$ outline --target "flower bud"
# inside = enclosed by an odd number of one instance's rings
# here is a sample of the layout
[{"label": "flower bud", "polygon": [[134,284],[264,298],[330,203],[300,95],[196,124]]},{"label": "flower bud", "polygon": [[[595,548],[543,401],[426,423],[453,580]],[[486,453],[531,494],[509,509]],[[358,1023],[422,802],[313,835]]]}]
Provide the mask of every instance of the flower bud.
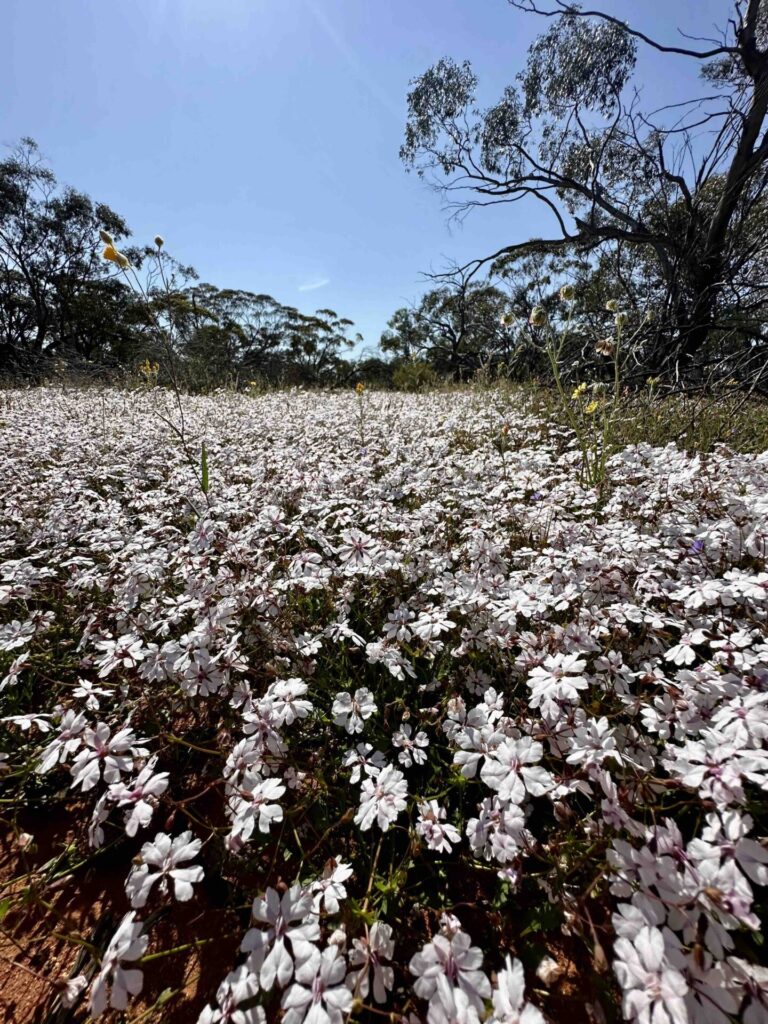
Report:
[{"label": "flower bud", "polygon": [[101,240],[108,246],[114,246],[114,241],[111,235],[106,231],[102,229],[99,233]]},{"label": "flower bud", "polygon": [[127,257],[121,252],[117,251],[115,260],[120,268],[124,271],[130,267],[130,263]]},{"label": "flower bud", "polygon": [[618,309],[618,300],[614,299],[611,299],[606,302],[605,307],[607,311],[615,313]]},{"label": "flower bud", "polygon": [[615,339],[608,337],[600,339],[596,342],[595,347],[597,353],[606,357],[610,357],[613,356],[615,349]]},{"label": "flower bud", "polygon": [[160,248],[162,247],[164,243],[164,239],[160,235],[156,235],[154,239],[154,242],[157,247]]},{"label": "flower bud", "polygon": [[564,284],[559,291],[559,296],[562,301],[572,301],[576,295],[575,287],[571,284]]},{"label": "flower bud", "polygon": [[625,312],[618,312],[615,317],[615,323],[618,329],[622,327],[628,322],[628,314]]},{"label": "flower bud", "polygon": [[358,382],[355,387],[356,394],[361,395],[365,392],[365,384],[362,382]]},{"label": "flower bud", "polygon": [[545,325],[547,321],[547,316],[546,311],[542,306],[538,305],[531,310],[529,318],[529,324],[534,327],[541,327]]},{"label": "flower bud", "polygon": [[104,259],[113,262],[117,262],[117,251],[112,244],[107,244],[104,249],[102,254]]}]

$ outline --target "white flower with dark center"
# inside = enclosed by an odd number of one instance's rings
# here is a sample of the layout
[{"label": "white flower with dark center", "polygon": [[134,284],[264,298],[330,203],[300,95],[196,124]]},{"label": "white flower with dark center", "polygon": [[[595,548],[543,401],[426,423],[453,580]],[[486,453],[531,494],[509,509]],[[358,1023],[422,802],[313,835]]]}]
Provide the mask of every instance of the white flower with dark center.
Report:
[{"label": "white flower with dark center", "polygon": [[298,677],[275,682],[269,687],[265,699],[270,703],[275,726],[291,725],[295,720],[306,718],[313,709],[312,703],[304,697],[308,690],[308,685]]},{"label": "white flower with dark center", "polygon": [[368,830],[375,820],[382,831],[387,831],[398,815],[407,805],[407,783],[402,772],[388,764],[377,776],[363,780],[361,791],[360,805],[354,819],[355,823],[360,825],[361,830]]},{"label": "white flower with dark center", "polygon": [[444,632],[448,632],[457,625],[450,617],[445,610],[438,608],[433,608],[423,612],[411,625],[412,632],[421,639],[428,642],[438,638]]},{"label": "white flower with dark center", "polygon": [[609,756],[621,764],[623,759],[617,749],[614,730],[610,726],[606,717],[598,719],[588,718],[584,724],[577,727],[571,739],[571,748],[565,760],[570,764],[577,764],[587,767],[599,765]]},{"label": "white flower with dark center", "polygon": [[297,963],[294,983],[286,992],[282,1001],[284,1011],[283,1024],[301,1024],[304,1020],[312,1024],[342,1024],[352,1007],[353,995],[345,985],[346,963],[335,945],[330,945],[321,952],[313,948]]},{"label": "white flower with dark center", "polygon": [[63,763],[82,745],[84,732],[88,724],[85,714],[70,709],[63,714],[58,726],[58,735],[45,749],[37,771],[43,774],[51,770],[58,764]]},{"label": "white flower with dark center", "polygon": [[393,746],[401,749],[397,759],[405,767],[411,767],[412,763],[423,764],[427,761],[427,754],[425,749],[429,744],[428,736],[424,731],[420,731],[412,738],[412,726],[408,723],[403,723],[399,731],[394,733],[392,739]]},{"label": "white flower with dark center", "polygon": [[419,820],[416,826],[416,833],[424,837],[429,849],[438,852],[450,852],[452,845],[460,842],[461,836],[454,826],[445,822],[447,814],[446,810],[438,805],[437,800],[431,800],[419,805]]},{"label": "white flower with dark center", "polygon": [[334,717],[334,724],[345,728],[348,733],[352,734],[363,732],[364,722],[377,711],[372,692],[364,686],[355,691],[354,696],[347,692],[338,692],[332,707],[332,713]]},{"label": "white flower with dark center", "polygon": [[92,711],[98,711],[100,708],[100,702],[98,698],[111,696],[111,691],[97,686],[89,680],[79,679],[78,684],[72,692],[74,697],[84,700],[85,707]]},{"label": "white flower with dark center", "polygon": [[439,934],[410,960],[409,969],[416,979],[412,988],[419,997],[431,1000],[437,989],[437,979],[442,975],[453,985],[462,989],[473,1007],[479,1012],[484,1008],[484,1000],[491,995],[491,985],[482,970],[482,950],[471,945],[471,938],[460,930],[450,938]]},{"label": "white flower with dark center", "polygon": [[259,992],[258,978],[248,970],[247,965],[240,965],[221,982],[216,993],[216,1006],[205,1006],[198,1019],[197,1024],[265,1024],[265,1013],[263,1008],[257,1005],[246,1009],[241,1009],[241,1004],[248,1002]]},{"label": "white flower with dark center", "polygon": [[277,982],[280,987],[285,987],[293,975],[295,961],[299,962],[308,957],[320,935],[318,920],[312,909],[312,894],[295,885],[280,897],[274,889],[268,888],[264,897],[258,897],[253,901],[252,914],[256,921],[265,924],[267,928],[253,927],[246,934],[241,945],[242,950],[249,953],[247,963],[251,971],[258,976],[262,987],[268,991]]},{"label": "white flower with dark center", "polygon": [[126,882],[126,892],[133,908],[145,907],[151,889],[158,882],[160,893],[167,894],[170,880],[173,886],[174,896],[178,901],[185,902],[193,897],[193,884],[201,881],[204,875],[203,869],[200,865],[182,867],[185,861],[194,860],[203,845],[200,840],[193,837],[191,831],[186,831],[173,839],[165,833],[158,833],[153,841],[143,844],[140,855],[141,864],[133,868]]},{"label": "white flower with dark center", "polygon": [[353,875],[352,865],[331,857],[325,866],[322,877],[311,884],[310,889],[313,895],[313,912],[319,913],[322,905],[326,913],[334,914],[338,913],[340,906],[339,901],[346,898],[347,892],[343,883]]},{"label": "white flower with dark center", "polygon": [[525,987],[523,965],[518,959],[512,960],[508,954],[505,960],[505,967],[499,972],[492,998],[493,1004],[493,1012],[487,1024],[545,1024],[544,1017],[538,1009],[525,1001]]},{"label": "white flower with dark center", "polygon": [[136,778],[128,783],[118,782],[109,787],[109,799],[120,807],[128,808],[125,817],[125,831],[128,836],[135,836],[139,828],[148,827],[160,796],[168,789],[169,772],[153,773],[158,757],[152,757]]},{"label": "white flower with dark center", "polygon": [[126,669],[136,668],[146,655],[147,651],[141,639],[134,634],[125,634],[116,640],[108,639],[96,642],[96,648],[100,650],[101,654],[96,660],[95,665],[99,670],[99,677],[104,678],[116,668],[120,667]]},{"label": "white flower with dark center", "polygon": [[641,1024],[688,1024],[689,1019],[684,1000],[688,986],[682,974],[667,961],[662,932],[657,928],[644,926],[633,939],[618,938],[614,947],[614,969],[623,993],[623,1011],[627,1020],[636,1020]]},{"label": "white flower with dark center", "polygon": [[235,790],[229,795],[228,804],[233,821],[232,833],[242,841],[248,841],[257,825],[259,831],[265,834],[269,832],[272,825],[283,820],[283,808],[276,802],[286,793],[286,786],[277,779],[272,778],[264,779],[254,771],[246,771]]},{"label": "white flower with dark center", "polygon": [[503,801],[496,796],[486,799],[478,806],[478,818],[471,818],[466,825],[466,834],[469,839],[471,848],[476,856],[481,856],[486,860],[492,859],[505,864],[517,858],[523,847],[531,840],[531,835],[525,828],[525,816],[522,808],[517,805]]},{"label": "white flower with dark center", "polygon": [[89,1009],[94,1018],[101,1016],[108,1006],[121,1011],[127,1008],[129,997],[138,995],[141,991],[143,983],[143,975],[141,970],[123,968],[123,961],[136,961],[143,956],[148,946],[149,937],[142,933],[142,923],[135,921],[135,914],[132,910],[125,916],[111,940],[102,959],[99,971],[92,985]]},{"label": "white flower with dark center", "polygon": [[558,654],[545,657],[543,665],[534,667],[529,674],[528,685],[532,691],[528,703],[531,708],[541,708],[546,715],[557,714],[557,702],[579,702],[579,691],[588,688],[588,682],[583,673],[587,663],[576,654]]},{"label": "white flower with dark center", "polygon": [[677,644],[670,648],[665,655],[665,660],[670,661],[674,664],[681,667],[692,665],[697,660],[697,654],[693,647],[707,643],[707,635],[702,629],[696,629],[692,631],[683,633]]},{"label": "white flower with dark center", "polygon": [[362,773],[371,777],[378,775],[382,768],[386,767],[386,759],[383,753],[373,748],[371,744],[359,743],[356,748],[347,750],[344,755],[342,763],[344,767],[352,768],[350,779],[351,783],[356,783],[360,780]]},{"label": "white flower with dark center", "polygon": [[94,728],[85,729],[82,736],[83,747],[76,756],[71,768],[73,787],[80,787],[84,792],[94,788],[103,773],[104,782],[111,784],[119,782],[122,773],[131,771],[133,767],[133,755],[148,753],[134,745],[139,742],[131,728],[125,727],[112,735],[108,724],[101,722]]},{"label": "white flower with dark center", "polygon": [[346,570],[367,566],[376,558],[379,552],[378,544],[374,539],[358,530],[344,530],[341,535],[342,543],[337,550],[340,561]]},{"label": "white flower with dark center", "polygon": [[525,736],[517,740],[507,739],[500,743],[492,753],[487,756],[480,773],[482,779],[489,787],[497,792],[500,800],[515,804],[522,804],[527,794],[534,797],[543,795],[554,787],[554,780],[549,772],[537,764],[543,755],[542,744]]},{"label": "white flower with dark center", "polygon": [[388,993],[394,985],[394,969],[383,961],[392,959],[394,951],[391,926],[381,921],[376,921],[368,928],[366,937],[353,939],[353,949],[349,953],[349,965],[354,968],[348,975],[346,984],[355,995],[365,999],[369,995],[371,975],[373,981],[372,988],[374,1000],[381,1004],[386,1002]]}]

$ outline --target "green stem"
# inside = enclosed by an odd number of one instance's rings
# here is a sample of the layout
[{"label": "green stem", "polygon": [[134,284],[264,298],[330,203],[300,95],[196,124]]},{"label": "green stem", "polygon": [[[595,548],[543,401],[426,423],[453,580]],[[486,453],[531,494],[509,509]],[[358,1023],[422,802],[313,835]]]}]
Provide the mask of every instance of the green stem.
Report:
[{"label": "green stem", "polygon": [[204,946],[212,942],[220,941],[220,936],[213,936],[208,938],[196,940],[192,942],[180,945],[171,949],[157,952],[143,956],[137,962],[141,964],[147,963],[186,951]]}]

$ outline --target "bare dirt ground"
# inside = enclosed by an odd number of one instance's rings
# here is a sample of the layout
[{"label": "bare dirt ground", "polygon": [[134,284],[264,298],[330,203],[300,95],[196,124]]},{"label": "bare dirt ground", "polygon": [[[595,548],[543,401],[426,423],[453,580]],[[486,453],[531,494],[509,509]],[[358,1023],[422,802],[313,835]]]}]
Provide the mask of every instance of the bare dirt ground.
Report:
[{"label": "bare dirt ground", "polygon": [[[119,921],[105,914],[104,907],[121,905],[121,893],[130,862],[126,849],[106,853],[94,862],[51,881],[44,866],[61,853],[64,822],[49,814],[44,821],[30,814],[23,817],[23,828],[34,836],[34,845],[25,849],[17,831],[2,825],[0,832],[0,1020],[12,1024],[78,1024],[88,1019],[86,992],[71,1010],[60,1005],[60,984],[78,973],[93,974],[92,958],[82,944],[82,939],[103,951]],[[144,991],[154,994],[151,1000],[138,999],[132,1004],[127,1021],[145,1024],[185,1024],[196,1019],[204,1003],[233,964],[242,928],[233,912],[199,904],[183,908],[172,923],[161,916],[155,920],[151,948],[170,949],[188,944],[193,936],[197,946],[146,964]],[[174,994],[165,1002],[156,1006],[155,997],[166,989]],[[109,1021],[117,1016],[109,1013],[102,1020]]]}]

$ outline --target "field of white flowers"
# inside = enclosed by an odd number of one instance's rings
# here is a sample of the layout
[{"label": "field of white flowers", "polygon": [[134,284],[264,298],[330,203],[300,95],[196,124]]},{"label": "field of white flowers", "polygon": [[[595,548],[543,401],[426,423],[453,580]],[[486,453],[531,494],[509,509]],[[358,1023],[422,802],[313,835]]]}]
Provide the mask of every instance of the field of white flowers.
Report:
[{"label": "field of white flowers", "polygon": [[[382,1020],[444,1024],[638,1021],[642,1024],[768,1022],[768,973],[761,924],[768,907],[768,638],[768,455],[687,455],[676,448],[631,447],[612,456],[601,491],[579,483],[579,453],[563,430],[534,420],[521,398],[490,390],[423,395],[278,393],[254,398],[229,394],[184,399],[186,451],[166,421],[179,415],[163,391],[69,391],[53,388],[4,392],[0,398],[0,816],[0,953],[8,1021],[198,1021],[202,1024],[336,1024]],[[206,442],[206,495],[195,461]]]}]

